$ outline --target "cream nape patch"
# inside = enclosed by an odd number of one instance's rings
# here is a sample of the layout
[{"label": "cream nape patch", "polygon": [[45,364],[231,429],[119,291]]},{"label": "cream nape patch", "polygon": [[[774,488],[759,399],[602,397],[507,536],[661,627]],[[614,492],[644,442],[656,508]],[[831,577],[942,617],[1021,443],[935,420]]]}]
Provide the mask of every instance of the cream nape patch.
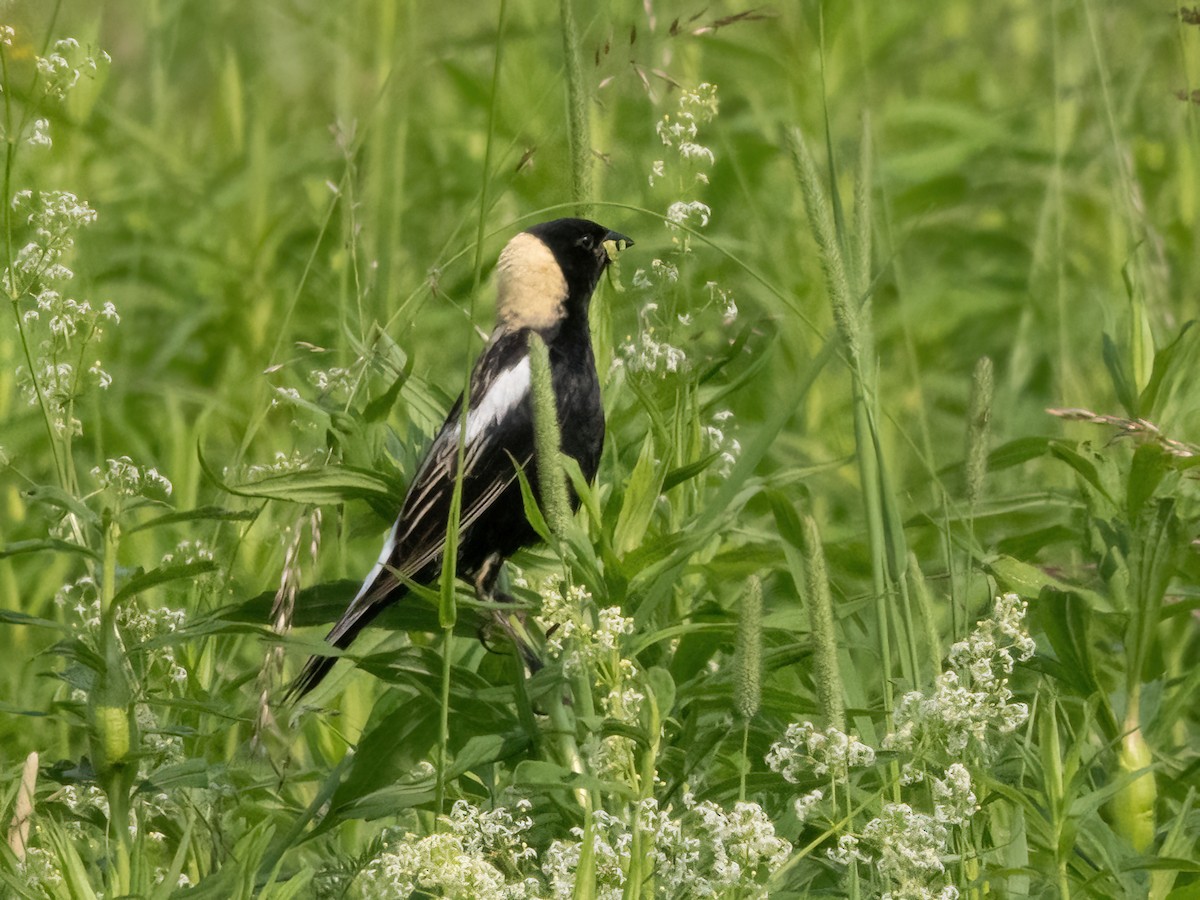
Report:
[{"label": "cream nape patch", "polygon": [[541,239],[524,231],[511,239],[500,254],[497,267],[497,322],[507,329],[531,328],[537,330],[549,328],[561,322],[566,315],[565,304],[568,292],[566,279],[553,253]]}]

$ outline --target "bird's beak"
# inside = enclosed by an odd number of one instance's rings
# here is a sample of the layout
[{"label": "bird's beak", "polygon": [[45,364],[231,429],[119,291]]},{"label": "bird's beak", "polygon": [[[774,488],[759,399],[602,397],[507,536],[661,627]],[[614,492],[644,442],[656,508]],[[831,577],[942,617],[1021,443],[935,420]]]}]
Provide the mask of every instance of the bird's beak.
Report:
[{"label": "bird's beak", "polygon": [[614,260],[619,252],[634,244],[633,240],[622,234],[610,230],[606,235],[603,244],[609,260],[610,261]]}]

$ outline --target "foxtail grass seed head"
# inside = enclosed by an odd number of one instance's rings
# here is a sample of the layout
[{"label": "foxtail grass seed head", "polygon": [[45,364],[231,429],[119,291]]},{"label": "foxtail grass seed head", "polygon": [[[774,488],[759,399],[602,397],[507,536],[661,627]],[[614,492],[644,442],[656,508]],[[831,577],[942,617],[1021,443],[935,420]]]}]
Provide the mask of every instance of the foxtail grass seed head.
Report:
[{"label": "foxtail grass seed head", "polygon": [[864,357],[863,327],[858,306],[852,294],[840,245],[837,237],[830,205],[807,144],[799,128],[789,131],[789,140],[812,233],[818,247],[834,317],[839,333],[850,357],[852,369],[857,372],[861,370]]},{"label": "foxtail grass seed head", "polygon": [[806,515],[803,519],[808,604],[813,645],[813,671],[822,713],[831,726],[845,728],[844,688],[838,662],[838,645],[832,599],[821,538],[816,520]]},{"label": "foxtail grass seed head", "polygon": [[[589,96],[588,83],[583,76],[580,60],[579,37],[574,10],[574,0],[560,0],[560,16],[568,94],[568,140],[571,156],[571,175],[572,199],[578,204],[585,204],[593,198],[592,166],[593,162],[588,110],[589,106]],[[578,208],[581,214],[588,213],[585,205]]]},{"label": "foxtail grass seed head", "polygon": [[748,579],[740,604],[734,661],[734,695],[735,707],[742,718],[748,721],[756,715],[761,703],[763,620],[763,601],[761,580],[755,575]]},{"label": "foxtail grass seed head", "polygon": [[968,503],[974,508],[982,498],[987,466],[988,447],[993,398],[993,366],[989,357],[984,356],[979,359],[973,373],[970,398],[966,450],[966,490]]},{"label": "foxtail grass seed head", "polygon": [[565,474],[561,459],[561,433],[552,381],[548,347],[539,335],[531,330],[529,334],[529,353],[537,472],[544,515],[552,533],[559,535],[564,534],[571,517]]},{"label": "foxtail grass seed head", "polygon": [[938,629],[938,625],[930,592],[916,554],[910,550],[908,554],[908,563],[906,574],[921,617],[927,659],[935,672],[941,655],[941,640]]}]

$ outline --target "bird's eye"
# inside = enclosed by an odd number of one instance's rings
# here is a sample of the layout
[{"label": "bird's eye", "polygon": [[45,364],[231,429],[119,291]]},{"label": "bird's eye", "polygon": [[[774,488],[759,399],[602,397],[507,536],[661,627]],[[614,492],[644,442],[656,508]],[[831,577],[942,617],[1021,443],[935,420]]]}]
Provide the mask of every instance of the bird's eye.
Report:
[{"label": "bird's eye", "polygon": [[589,234],[585,234],[577,241],[577,245],[586,250],[591,250],[594,244],[594,240],[593,236]]}]

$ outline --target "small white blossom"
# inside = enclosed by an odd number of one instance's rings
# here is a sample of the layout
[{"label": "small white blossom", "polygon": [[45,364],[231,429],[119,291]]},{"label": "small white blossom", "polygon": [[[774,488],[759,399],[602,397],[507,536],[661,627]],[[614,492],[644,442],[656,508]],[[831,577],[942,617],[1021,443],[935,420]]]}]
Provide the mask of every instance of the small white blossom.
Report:
[{"label": "small white blossom", "polygon": [[698,219],[700,228],[708,225],[712,210],[704,203],[697,201],[686,202],[682,200],[671,204],[667,211],[667,220],[670,225],[683,225],[694,219]]},{"label": "small white blossom", "polygon": [[947,824],[965,826],[979,809],[976,796],[972,789],[971,775],[961,763],[954,763],[947,769],[944,780],[931,778],[932,792],[935,805],[935,818],[940,822]]},{"label": "small white blossom", "polygon": [[773,744],[766,758],[767,766],[790,782],[797,783],[809,772],[818,776],[829,776],[834,782],[845,780],[850,769],[872,766],[875,760],[875,750],[855,737],[831,726],[826,732],[818,731],[812,723],[807,722],[789,725],[782,740]]},{"label": "small white blossom", "polygon": [[794,804],[794,811],[797,818],[803,824],[814,809],[824,798],[824,793],[818,789],[810,792],[795,799]]},{"label": "small white blossom", "polygon": [[49,133],[49,120],[42,118],[38,118],[34,120],[31,133],[27,139],[27,143],[31,146],[48,148],[52,146],[52,140]]},{"label": "small white blossom", "polygon": [[171,495],[173,488],[171,482],[154,468],[143,468],[138,466],[127,456],[107,459],[105,468],[96,467],[91,470],[91,474],[101,483],[102,487],[113,491],[120,496],[142,496],[154,499],[162,499]]}]

